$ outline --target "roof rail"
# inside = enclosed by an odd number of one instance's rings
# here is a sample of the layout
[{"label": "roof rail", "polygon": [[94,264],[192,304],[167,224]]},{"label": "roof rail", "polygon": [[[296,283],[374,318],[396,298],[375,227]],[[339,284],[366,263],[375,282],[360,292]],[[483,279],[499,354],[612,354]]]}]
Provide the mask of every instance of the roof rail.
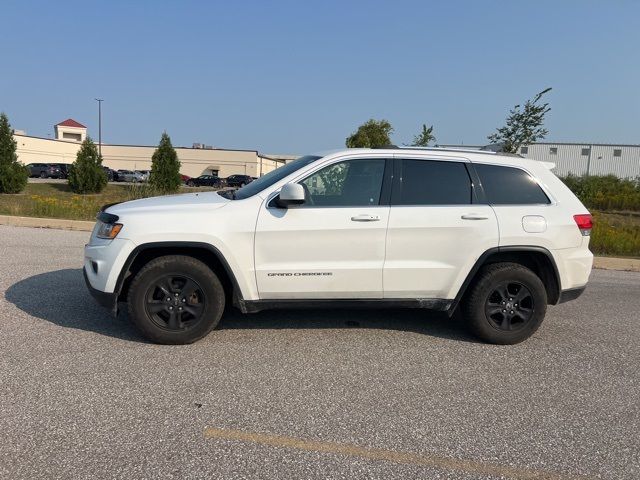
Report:
[{"label": "roof rail", "polygon": [[419,150],[441,152],[465,152],[470,153],[485,154],[494,155],[498,152],[475,149],[468,148],[446,147],[440,147],[436,146],[430,147],[407,146],[402,148],[413,150]]},{"label": "roof rail", "polygon": [[482,147],[482,149],[477,149],[468,148],[428,146],[427,147],[417,146],[407,146],[388,145],[384,146],[380,146],[372,147],[372,149],[395,149],[418,150],[440,152],[465,153],[508,156],[513,157],[526,158],[519,154],[497,151],[489,149],[484,149],[487,147]]},{"label": "roof rail", "polygon": [[407,146],[401,148],[410,149],[431,151],[450,152],[458,152],[479,154],[496,155],[524,158],[522,155],[486,149],[478,149],[459,147],[437,147],[439,146],[427,147]]}]

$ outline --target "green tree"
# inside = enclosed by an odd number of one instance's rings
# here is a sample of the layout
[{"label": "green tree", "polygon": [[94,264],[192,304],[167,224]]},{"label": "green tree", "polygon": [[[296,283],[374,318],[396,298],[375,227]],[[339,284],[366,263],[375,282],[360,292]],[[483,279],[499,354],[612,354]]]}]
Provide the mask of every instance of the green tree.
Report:
[{"label": "green tree", "polygon": [[415,136],[413,141],[412,146],[416,146],[427,147],[429,143],[436,140],[435,136],[433,134],[433,125],[427,128],[425,123],[424,125],[423,123],[422,130],[419,134]]},{"label": "green tree", "polygon": [[29,174],[28,168],[18,162],[18,158],[16,152],[17,144],[13,136],[13,131],[11,127],[7,115],[1,112],[0,117],[0,193],[19,193],[25,188]]},{"label": "green tree", "polygon": [[532,99],[526,101],[523,107],[516,105],[511,109],[507,118],[505,126],[497,129],[496,132],[487,137],[489,141],[495,144],[501,144],[503,152],[512,153],[517,153],[521,146],[530,144],[540,139],[544,139],[548,132],[543,126],[545,114],[551,110],[547,103],[540,104],[539,102],[543,95],[552,89],[548,88],[539,93]]},{"label": "green tree", "polygon": [[346,146],[349,148],[371,148],[382,147],[391,145],[390,135],[394,130],[390,123],[386,120],[378,120],[371,119],[360,126],[355,133],[346,138]]},{"label": "green tree", "polygon": [[181,165],[176,152],[172,145],[168,134],[164,132],[157,148],[152,157],[152,167],[150,177],[150,184],[159,191],[165,193],[176,192],[179,188],[181,183],[181,179],[179,171]]},{"label": "green tree", "polygon": [[107,175],[102,166],[102,160],[95,144],[88,136],[83,142],[77,154],[76,160],[72,165],[69,172],[68,181],[70,187],[73,192],[81,194],[94,193],[99,193],[104,189],[107,183]]}]

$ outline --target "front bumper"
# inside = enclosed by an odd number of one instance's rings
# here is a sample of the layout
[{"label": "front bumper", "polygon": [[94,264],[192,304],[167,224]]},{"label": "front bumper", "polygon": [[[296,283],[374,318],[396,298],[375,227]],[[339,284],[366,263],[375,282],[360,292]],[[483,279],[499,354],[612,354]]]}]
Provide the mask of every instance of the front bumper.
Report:
[{"label": "front bumper", "polygon": [[89,281],[88,276],[86,270],[86,266],[83,269],[83,275],[88,289],[90,293],[99,304],[104,307],[110,310],[112,313],[117,314],[117,293],[112,293],[104,292],[94,288]]}]

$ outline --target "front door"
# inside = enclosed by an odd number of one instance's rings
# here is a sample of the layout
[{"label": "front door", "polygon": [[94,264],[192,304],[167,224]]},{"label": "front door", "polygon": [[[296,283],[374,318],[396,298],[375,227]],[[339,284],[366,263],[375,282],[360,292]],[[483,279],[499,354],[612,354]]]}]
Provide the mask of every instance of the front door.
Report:
[{"label": "front door", "polygon": [[299,182],[306,191],[305,204],[285,209],[276,207],[273,202],[262,206],[258,219],[255,240],[255,261],[257,285],[261,299],[383,298],[382,273],[385,251],[385,237],[389,213],[388,194],[391,172],[386,168],[387,159],[375,158],[337,161],[318,170]]}]

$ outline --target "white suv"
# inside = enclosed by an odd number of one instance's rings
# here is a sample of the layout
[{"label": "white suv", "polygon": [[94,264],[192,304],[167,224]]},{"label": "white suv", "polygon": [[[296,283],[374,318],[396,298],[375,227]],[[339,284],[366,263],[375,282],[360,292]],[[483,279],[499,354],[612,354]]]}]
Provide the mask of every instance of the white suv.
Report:
[{"label": "white suv", "polygon": [[416,307],[453,313],[461,305],[464,320],[478,337],[493,343],[514,344],[531,336],[542,322],[548,305],[577,298],[586,286],[593,263],[588,246],[592,219],[585,207],[550,170],[552,164],[487,152],[437,149],[346,149],[321,156],[302,156],[236,191],[196,193],[141,199],[103,208],[85,251],[84,273],[89,289],[99,302],[117,312],[118,302],[128,302],[130,317],[147,338],[160,343],[184,345],[204,337],[218,324],[226,305],[232,304],[245,313],[271,308],[317,306]]}]

